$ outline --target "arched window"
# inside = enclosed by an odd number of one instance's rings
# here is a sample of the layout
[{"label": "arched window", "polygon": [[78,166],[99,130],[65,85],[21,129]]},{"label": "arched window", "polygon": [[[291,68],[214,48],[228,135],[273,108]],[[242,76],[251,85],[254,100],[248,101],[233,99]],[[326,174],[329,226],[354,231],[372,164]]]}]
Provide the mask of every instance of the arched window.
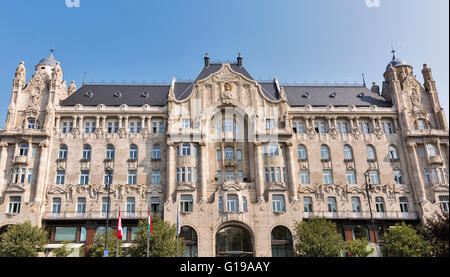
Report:
[{"label": "arched window", "polygon": [[129,159],[134,159],[134,160],[138,158],[138,146],[134,144],[132,144],[131,146],[130,144]]},{"label": "arched window", "polygon": [[419,119],[418,121],[417,119],[416,126],[416,130],[425,130],[427,128],[426,123],[427,122],[423,119]]},{"label": "arched window", "polygon": [[367,160],[372,161],[376,160],[376,156],[374,147],[369,145],[366,148],[366,150]]},{"label": "arched window", "polygon": [[114,146],[112,145],[107,145],[106,154],[106,159],[114,159]]},{"label": "arched window", "polygon": [[28,123],[27,126],[28,129],[33,129],[35,128],[36,120],[33,118],[28,118],[27,123]]},{"label": "arched window", "polygon": [[161,159],[161,155],[160,146],[158,145],[154,145],[152,151],[152,159]]},{"label": "arched window", "polygon": [[182,148],[182,156],[190,156],[191,154],[191,145],[188,143],[183,143]]},{"label": "arched window", "polygon": [[19,155],[22,156],[27,156],[28,154],[28,150],[29,146],[28,143],[22,143],[19,148]]},{"label": "arched window", "polygon": [[352,148],[350,146],[346,145],[344,147],[344,160],[353,160],[353,155]]},{"label": "arched window", "polygon": [[183,254],[183,257],[197,257],[198,255],[198,243],[197,234],[195,230],[191,227],[187,226],[183,226],[182,228],[181,226],[180,238],[182,236],[185,247]]},{"label": "arched window", "polygon": [[271,235],[271,241],[272,257],[289,257],[293,256],[293,249],[292,236],[290,230],[283,226],[277,226],[272,230]]},{"label": "arched window", "polygon": [[90,160],[91,156],[91,146],[89,145],[84,145],[82,154],[82,158],[86,160]]},{"label": "arched window", "polygon": [[328,160],[330,159],[330,155],[328,146],[324,145],[322,145],[321,148],[321,159],[324,160]]},{"label": "arched window", "polygon": [[68,147],[65,145],[61,145],[59,150],[59,154],[58,158],[61,159],[67,159],[67,157]]},{"label": "arched window", "polygon": [[228,226],[219,230],[216,235],[216,257],[253,257],[253,241],[249,231],[239,226]]},{"label": "arched window", "polygon": [[389,156],[391,161],[394,161],[399,159],[398,156],[397,150],[394,146],[390,145],[392,146],[389,146],[388,150],[389,152]]},{"label": "arched window", "polygon": [[302,145],[299,145],[298,148],[298,158],[301,160],[307,160],[307,154],[306,147]]}]

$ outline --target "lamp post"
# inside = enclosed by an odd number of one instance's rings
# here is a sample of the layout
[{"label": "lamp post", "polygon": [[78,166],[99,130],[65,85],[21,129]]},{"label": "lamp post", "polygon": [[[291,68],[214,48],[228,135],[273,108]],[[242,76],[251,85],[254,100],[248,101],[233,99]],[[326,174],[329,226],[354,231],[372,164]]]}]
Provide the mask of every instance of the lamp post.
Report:
[{"label": "lamp post", "polygon": [[110,187],[112,182],[111,180],[112,175],[112,171],[109,167],[106,171],[108,175],[108,179],[107,183],[105,187],[108,191],[108,199],[106,213],[106,225],[105,238],[104,257],[108,257],[107,250],[107,239],[109,223],[109,216],[110,198]]},{"label": "lamp post", "polygon": [[377,235],[376,237],[375,230],[375,225],[373,216],[371,208],[371,200],[369,192],[369,189],[372,189],[372,185],[370,181],[370,169],[367,169],[365,173],[365,187],[368,200],[370,216],[370,220],[371,220],[374,238],[375,243],[378,244]]}]

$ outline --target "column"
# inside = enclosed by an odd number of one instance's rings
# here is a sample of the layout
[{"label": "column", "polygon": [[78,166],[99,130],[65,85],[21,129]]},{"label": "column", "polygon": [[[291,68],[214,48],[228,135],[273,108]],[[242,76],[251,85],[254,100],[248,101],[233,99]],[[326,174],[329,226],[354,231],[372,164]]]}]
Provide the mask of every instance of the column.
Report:
[{"label": "column", "polygon": [[102,116],[102,128],[105,133],[106,131],[106,116]]},{"label": "column", "polygon": [[39,144],[40,150],[39,165],[37,178],[35,195],[34,202],[41,202],[43,199],[43,194],[45,186],[46,165],[48,157],[49,149],[48,144],[47,142],[43,142]]},{"label": "column", "polygon": [[290,143],[286,143],[287,149],[288,164],[289,178],[289,192],[290,200],[293,201],[298,201],[296,184],[297,184],[297,177],[295,164],[294,159],[293,146],[291,142]]},{"label": "column", "polygon": [[201,201],[207,203],[207,149],[205,141],[200,143],[201,165],[201,183],[200,181],[201,186],[200,191]]},{"label": "column", "polygon": [[264,201],[264,182],[263,169],[264,165],[261,153],[261,143],[259,142],[255,142],[254,145],[255,158],[256,184],[257,198],[257,202]]},{"label": "column", "polygon": [[96,116],[96,123],[95,128],[97,128],[95,129],[100,128],[100,124],[99,126],[100,122],[100,117],[98,116]]},{"label": "column", "polygon": [[410,180],[413,184],[415,193],[416,195],[416,200],[419,202],[423,202],[421,201],[426,200],[426,196],[425,189],[423,181],[421,174],[421,171],[416,150],[416,143],[412,142],[414,143],[408,143],[407,145],[409,158],[412,163],[411,173],[412,177]]},{"label": "column", "polygon": [[150,133],[152,132],[151,125],[151,119],[152,117],[151,116],[147,116],[147,127]]},{"label": "column", "polygon": [[80,133],[84,133],[83,120],[84,122],[83,118],[84,120],[84,116],[79,116],[79,125]]},{"label": "column", "polygon": [[145,128],[145,116],[141,116],[140,119],[141,117],[141,128]]},{"label": "column", "polygon": [[123,116],[119,116],[119,126],[118,127],[119,129],[122,128],[122,124],[123,122],[122,123],[123,119]]},{"label": "column", "polygon": [[166,185],[166,202],[170,200],[174,191],[175,183],[175,166],[176,159],[175,154],[174,143],[172,142],[168,142],[167,145],[167,163],[166,180],[167,178]]},{"label": "column", "polygon": [[77,127],[77,116],[74,115],[73,118],[73,125],[72,129],[78,128]]},{"label": "column", "polygon": [[129,117],[127,116],[125,116],[125,126],[124,127],[127,131],[128,133],[129,124],[128,126],[128,121]]},{"label": "column", "polygon": [[59,133],[59,127],[60,129],[59,125],[60,127],[60,116],[56,116],[56,120],[55,125],[56,131],[57,129]]},{"label": "column", "polygon": [[0,174],[0,196],[2,195],[4,190],[5,190],[5,184],[8,183],[4,181],[5,176],[4,175],[6,166],[7,156],[8,143],[4,142],[1,142],[0,145],[0,169],[1,167]]}]

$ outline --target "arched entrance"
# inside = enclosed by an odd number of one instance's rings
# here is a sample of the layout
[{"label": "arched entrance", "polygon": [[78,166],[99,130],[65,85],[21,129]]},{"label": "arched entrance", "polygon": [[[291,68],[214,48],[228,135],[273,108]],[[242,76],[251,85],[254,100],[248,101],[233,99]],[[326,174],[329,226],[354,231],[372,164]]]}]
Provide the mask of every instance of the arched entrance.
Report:
[{"label": "arched entrance", "polygon": [[219,230],[216,235],[216,257],[254,257],[252,238],[250,232],[246,229],[242,227],[233,225],[235,226],[227,226]]},{"label": "arched entrance", "polygon": [[183,254],[183,257],[197,257],[198,255],[197,233],[196,232],[192,227],[188,226],[182,226],[181,229],[180,237],[182,237],[184,241],[185,247]]},{"label": "arched entrance", "polygon": [[289,257],[293,256],[293,244],[291,232],[286,227],[282,226],[277,226],[272,230],[271,235],[271,241],[272,257]]}]

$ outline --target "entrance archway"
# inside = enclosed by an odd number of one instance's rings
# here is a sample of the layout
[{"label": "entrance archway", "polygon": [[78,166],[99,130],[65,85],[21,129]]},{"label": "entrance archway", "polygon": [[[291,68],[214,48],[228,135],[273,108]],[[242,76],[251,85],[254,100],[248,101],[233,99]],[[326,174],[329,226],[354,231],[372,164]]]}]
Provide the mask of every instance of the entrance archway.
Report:
[{"label": "entrance archway", "polygon": [[249,231],[242,227],[233,225],[235,226],[227,226],[219,230],[216,235],[216,257],[254,257],[253,244],[251,235]]}]

